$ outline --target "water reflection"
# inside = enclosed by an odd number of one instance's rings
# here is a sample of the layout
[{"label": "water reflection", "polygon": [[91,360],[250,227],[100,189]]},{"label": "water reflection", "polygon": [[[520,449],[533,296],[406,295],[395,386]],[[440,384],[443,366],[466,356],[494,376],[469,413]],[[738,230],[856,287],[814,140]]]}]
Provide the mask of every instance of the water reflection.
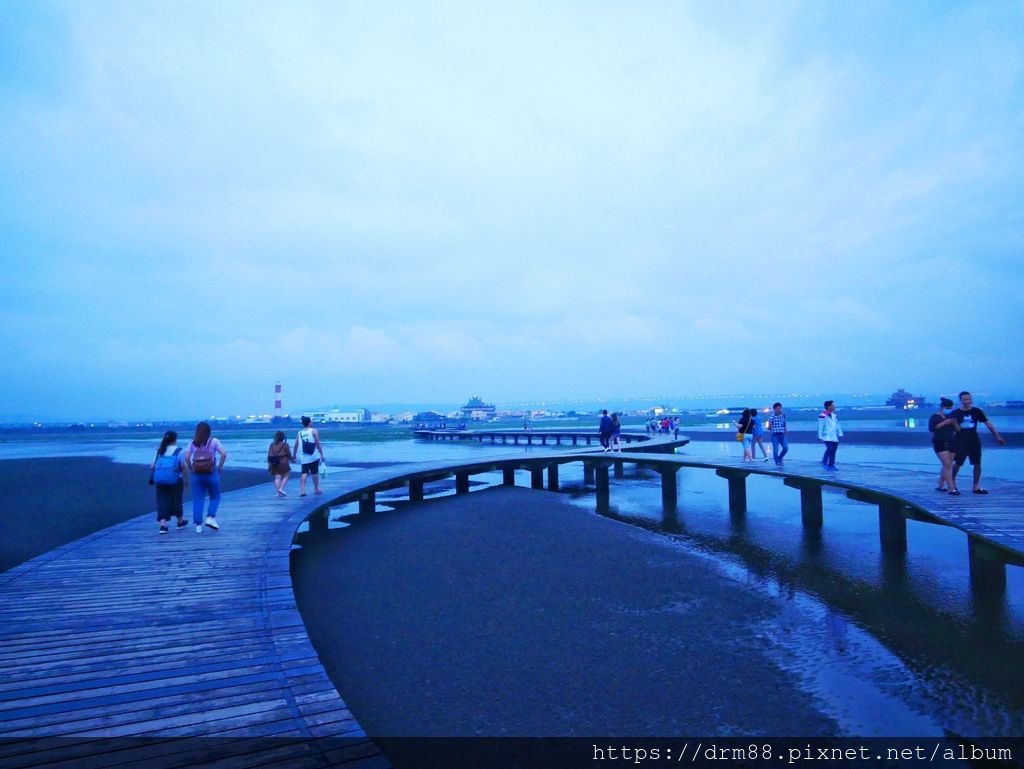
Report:
[{"label": "water reflection", "polygon": [[[943,728],[963,734],[1014,735],[1024,730],[1024,667],[1016,663],[1024,652],[1024,623],[1008,609],[1008,594],[982,594],[943,588],[942,576],[929,571],[937,560],[940,571],[947,562],[955,573],[966,570],[966,546],[931,545],[928,557],[911,572],[907,555],[880,552],[874,507],[832,499],[854,513],[848,526],[830,507],[823,530],[801,528],[797,501],[791,495],[780,500],[788,507],[788,522],[780,527],[767,526],[764,519],[779,511],[753,508],[746,514],[729,514],[723,500],[695,500],[696,495],[682,495],[676,513],[662,517],[657,479],[638,477],[613,487],[611,516],[669,537],[682,549],[705,556],[726,574],[784,601],[771,637],[778,646],[778,662],[802,676],[808,686],[846,716],[838,719],[857,733],[931,734]],[[857,561],[856,552],[874,548],[875,579],[869,561]],[[573,494],[576,505],[590,507],[594,502],[581,489]],[[911,523],[911,535],[918,537],[926,524]],[[915,557],[917,542],[912,540],[910,557]],[[814,666],[829,667],[826,674]]]}]

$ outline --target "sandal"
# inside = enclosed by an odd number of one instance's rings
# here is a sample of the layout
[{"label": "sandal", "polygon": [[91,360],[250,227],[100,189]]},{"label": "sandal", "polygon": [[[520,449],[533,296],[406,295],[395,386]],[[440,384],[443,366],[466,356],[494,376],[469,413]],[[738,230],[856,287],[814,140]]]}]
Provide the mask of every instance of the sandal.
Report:
[{"label": "sandal", "polygon": [[953,489],[955,490],[951,490],[947,493],[950,495],[956,496],[960,496],[960,494],[959,490]]},{"label": "sandal", "polygon": [[946,491],[946,489],[947,488],[939,486],[941,487],[936,487],[935,490],[940,493]]},{"label": "sandal", "polygon": [[986,495],[990,492],[984,489],[974,489],[973,492],[975,494],[981,494]]}]

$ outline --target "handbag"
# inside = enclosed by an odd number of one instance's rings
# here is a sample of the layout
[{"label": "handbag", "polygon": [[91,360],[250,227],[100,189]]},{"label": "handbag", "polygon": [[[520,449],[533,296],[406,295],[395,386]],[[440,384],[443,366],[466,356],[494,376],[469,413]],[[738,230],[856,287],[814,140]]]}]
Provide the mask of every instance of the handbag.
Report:
[{"label": "handbag", "polygon": [[735,437],[736,441],[741,442],[744,440],[744,433],[742,432],[737,432],[736,436]]}]

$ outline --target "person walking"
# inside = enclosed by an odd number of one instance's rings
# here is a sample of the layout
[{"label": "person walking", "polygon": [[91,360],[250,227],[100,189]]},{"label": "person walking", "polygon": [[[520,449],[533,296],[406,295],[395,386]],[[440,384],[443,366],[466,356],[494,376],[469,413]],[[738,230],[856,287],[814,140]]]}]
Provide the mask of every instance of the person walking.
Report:
[{"label": "person walking", "polygon": [[752,435],[752,459],[756,458],[755,446],[760,446],[763,457],[763,461],[767,462],[768,458],[767,451],[764,442],[764,431],[762,421],[756,408],[750,408],[750,415],[753,426]]},{"label": "person walking", "polygon": [[616,412],[611,415],[610,448],[612,452],[621,453],[620,439],[621,429],[621,425],[618,413]]},{"label": "person walking", "polygon": [[954,404],[951,399],[943,397],[940,402],[940,408],[938,412],[930,416],[928,428],[932,436],[933,450],[939,459],[941,466],[936,492],[948,491],[951,495],[959,496],[961,492],[957,491],[953,469],[953,461],[955,454],[957,430],[961,429],[956,419],[950,416]]},{"label": "person walking", "polygon": [[952,411],[950,415],[957,423],[959,429],[956,436],[955,457],[952,475],[954,482],[961,467],[969,459],[973,469],[973,494],[989,494],[987,490],[981,487],[982,463],[981,464],[982,450],[978,429],[979,424],[984,424],[994,436],[1000,447],[1007,444],[994,425],[987,417],[983,410],[974,406],[971,392],[964,391],[959,394],[960,407]]},{"label": "person walking", "polygon": [[215,531],[219,529],[216,517],[221,498],[220,485],[220,475],[227,456],[219,440],[211,436],[211,426],[204,421],[197,423],[194,438],[185,451],[186,464],[190,475],[192,490],[193,521],[197,533],[203,532],[203,509],[206,495],[210,500],[205,521],[205,525]]},{"label": "person walking", "polygon": [[279,497],[286,497],[285,487],[290,477],[291,466],[289,462],[295,459],[288,445],[285,435],[282,431],[277,431],[272,442],[268,448],[267,460],[268,464],[268,470],[272,476],[276,492]]},{"label": "person walking", "polygon": [[599,424],[599,439],[605,453],[610,452],[610,440],[612,429],[612,421],[608,414],[607,409],[603,409],[601,418]]},{"label": "person walking", "polygon": [[315,494],[322,494],[319,485],[319,463],[324,460],[323,449],[317,429],[312,427],[312,422],[309,416],[303,416],[301,420],[302,428],[297,435],[293,452],[293,456],[297,457],[301,464],[300,487],[300,496],[306,496],[306,488],[307,476],[312,474],[314,490]]},{"label": "person walking", "polygon": [[151,464],[151,484],[155,485],[158,524],[160,535],[168,533],[168,525],[172,516],[178,518],[176,527],[179,531],[187,525],[183,511],[183,489],[189,485],[184,471],[186,467],[184,454],[181,448],[177,446],[177,432],[170,430],[165,432]]},{"label": "person walking", "polygon": [[825,445],[825,450],[822,459],[822,468],[829,471],[836,471],[835,459],[840,439],[844,434],[835,411],[834,401],[828,399],[824,404],[824,409],[818,416],[818,437]]},{"label": "person walking", "polygon": [[773,458],[777,467],[781,467],[784,459],[789,450],[788,443],[788,431],[787,420],[780,402],[773,403],[773,412],[768,421],[773,449]]},{"label": "person walking", "polygon": [[752,450],[753,428],[751,410],[748,408],[744,408],[740,418],[736,423],[738,431],[738,436],[742,443],[743,451],[742,462],[753,462],[753,456]]}]

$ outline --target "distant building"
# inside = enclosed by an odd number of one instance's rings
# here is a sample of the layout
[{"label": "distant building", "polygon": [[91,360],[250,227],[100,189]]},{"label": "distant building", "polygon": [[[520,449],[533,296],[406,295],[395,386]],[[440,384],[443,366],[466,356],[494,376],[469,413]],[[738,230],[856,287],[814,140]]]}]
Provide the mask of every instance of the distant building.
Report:
[{"label": "distant building", "polygon": [[492,404],[487,404],[478,396],[473,396],[469,400],[460,410],[460,415],[462,419],[469,421],[488,421],[494,419],[496,415],[496,407]]},{"label": "distant building", "polygon": [[417,412],[411,419],[414,429],[438,429],[446,425],[447,421],[447,417],[437,412],[431,411]]},{"label": "distant building", "polygon": [[370,412],[366,409],[361,409],[350,412],[343,412],[337,409],[320,412],[312,412],[308,414],[311,420],[316,424],[331,424],[360,423],[370,421]]},{"label": "distant building", "polygon": [[911,410],[926,406],[927,402],[926,398],[919,396],[915,396],[905,390],[900,388],[890,396],[886,403],[887,406],[891,406],[907,410]]}]

